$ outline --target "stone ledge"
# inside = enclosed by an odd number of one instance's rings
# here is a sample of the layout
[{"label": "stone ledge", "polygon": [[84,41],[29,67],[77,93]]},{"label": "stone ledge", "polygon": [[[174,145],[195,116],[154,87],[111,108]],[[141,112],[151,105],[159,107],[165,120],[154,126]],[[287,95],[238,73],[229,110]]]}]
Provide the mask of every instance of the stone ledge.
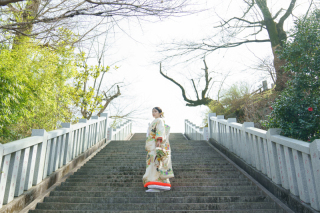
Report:
[{"label": "stone ledge", "polygon": [[9,203],[5,205],[0,209],[0,213],[17,213],[19,212],[39,197],[43,193],[61,179],[73,169],[79,165],[79,164],[85,160],[93,153],[106,143],[109,142],[105,139],[104,139],[99,142],[83,153],[65,165],[60,168],[44,179],[38,184],[34,186],[27,191],[26,191],[18,197],[16,197]]},{"label": "stone ledge", "polygon": [[265,175],[251,166],[249,165],[236,155],[223,146],[217,143],[214,139],[210,138],[209,142],[220,151],[224,154],[241,168],[257,181],[270,192],[282,202],[295,212],[304,213],[319,213],[319,211],[314,210],[311,206],[307,204],[302,202],[298,197],[291,194],[289,190],[285,189],[279,185],[274,184],[271,179],[270,179]]}]

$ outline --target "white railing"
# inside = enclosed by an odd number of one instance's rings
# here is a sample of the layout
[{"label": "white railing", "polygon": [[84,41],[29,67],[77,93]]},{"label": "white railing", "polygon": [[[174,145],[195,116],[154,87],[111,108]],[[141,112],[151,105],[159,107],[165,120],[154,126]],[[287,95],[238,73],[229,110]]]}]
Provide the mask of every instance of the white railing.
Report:
[{"label": "white railing", "polygon": [[126,140],[131,136],[132,130],[132,122],[129,120],[124,123],[116,127],[115,129],[111,128],[108,129],[108,140]]},{"label": "white railing", "polygon": [[200,128],[201,127],[197,126],[188,120],[185,120],[185,134],[189,139],[194,140],[207,140],[208,142],[209,138],[208,127],[204,127]]},{"label": "white railing", "polygon": [[[214,139],[217,142],[244,160],[248,164],[255,168],[267,176],[275,183],[290,191],[293,195],[297,196],[305,203],[310,203],[311,207],[320,211],[320,140],[316,140],[311,143],[304,142],[286,137],[280,135],[280,129],[270,129],[267,131],[255,128],[253,122],[237,123],[235,118],[224,119],[223,115],[216,116],[215,113],[211,113],[208,118],[209,132],[209,137]],[[186,124],[186,131],[191,126]]]},{"label": "white railing", "polygon": [[93,116],[90,120],[80,119],[79,123],[72,125],[69,123],[62,123],[62,128],[48,132],[42,129],[32,130],[32,136],[30,137],[8,143],[4,145],[0,144],[0,163],[1,167],[0,186],[0,208],[14,199],[14,197],[20,196],[25,190],[29,190],[33,186],[39,184],[42,180],[61,167],[69,162],[94,145],[104,139],[122,140],[131,135],[131,120],[122,125],[115,131],[108,130],[108,113],[102,113],[101,117]]}]

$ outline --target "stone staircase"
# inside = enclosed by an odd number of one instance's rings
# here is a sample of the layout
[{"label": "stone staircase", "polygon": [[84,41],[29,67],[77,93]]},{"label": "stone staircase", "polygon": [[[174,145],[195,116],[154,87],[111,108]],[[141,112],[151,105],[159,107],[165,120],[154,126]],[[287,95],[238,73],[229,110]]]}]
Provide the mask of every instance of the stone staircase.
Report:
[{"label": "stone staircase", "polygon": [[144,148],[145,142],[145,134],[136,134],[128,141],[113,141],[109,144],[75,173],[53,191],[45,198],[43,203],[38,203],[35,210],[28,211],[32,213],[67,213],[76,212],[83,213],[122,212],[135,213],[156,212],[160,213],[169,212],[186,212],[190,213],[203,212],[246,212],[263,213],[286,212],[267,196],[239,171],[215,151],[204,141],[194,141],[186,140],[182,134],[173,133],[169,136],[172,149],[172,159],[175,178],[171,179],[172,191],[156,193],[146,193],[142,183],[142,177],[145,171],[146,152]]}]

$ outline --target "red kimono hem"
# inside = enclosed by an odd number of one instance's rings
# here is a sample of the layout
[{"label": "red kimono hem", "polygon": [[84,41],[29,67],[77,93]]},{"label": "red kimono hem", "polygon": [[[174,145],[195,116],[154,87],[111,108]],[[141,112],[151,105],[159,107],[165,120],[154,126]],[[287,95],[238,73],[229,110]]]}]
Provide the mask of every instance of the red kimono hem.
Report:
[{"label": "red kimono hem", "polygon": [[171,187],[171,184],[167,183],[157,182],[152,181],[147,183],[144,185],[144,187],[148,187],[150,185],[154,185],[167,186]]}]

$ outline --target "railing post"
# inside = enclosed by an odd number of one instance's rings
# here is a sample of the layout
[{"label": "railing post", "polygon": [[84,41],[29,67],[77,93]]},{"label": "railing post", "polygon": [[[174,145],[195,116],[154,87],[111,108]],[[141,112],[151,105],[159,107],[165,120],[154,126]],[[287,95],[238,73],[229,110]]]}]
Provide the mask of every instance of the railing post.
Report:
[{"label": "railing post", "polygon": [[87,125],[83,128],[86,128],[84,129],[85,133],[84,131],[83,145],[83,149],[84,151],[88,149],[88,143],[89,133],[89,129],[87,123],[88,125],[88,120],[86,119],[79,119],[79,123],[84,123]]},{"label": "railing post", "polygon": [[[94,139],[94,143],[95,145],[98,141],[99,127],[99,122],[96,122],[95,126]],[[100,118],[97,116],[92,116],[91,119],[96,121],[97,120]]]},{"label": "railing post", "polygon": [[72,160],[73,141],[73,132],[71,123],[61,123],[62,128],[68,128],[69,130],[67,134],[66,135],[66,143],[65,150],[64,165],[70,161]]},{"label": "railing post", "polygon": [[184,124],[185,130],[184,128],[185,132],[185,135],[188,136],[187,133],[187,119],[185,119]]},{"label": "railing post", "polygon": [[313,198],[311,198],[311,206],[317,210],[319,211],[320,209],[320,166],[320,140],[318,139],[316,140],[314,140],[310,145],[310,152],[311,162],[312,166],[311,171],[313,171],[313,174],[315,182],[315,197]]},{"label": "railing post", "polygon": [[45,166],[45,160],[47,156],[46,155],[47,146],[48,134],[45,129],[33,129],[32,132],[32,136],[43,136],[43,141],[42,143],[38,145],[36,160],[34,177],[33,180],[33,185],[36,185],[42,181],[43,177],[43,173]]},{"label": "railing post", "polygon": [[210,138],[214,137],[212,135],[213,132],[212,131],[212,123],[210,118],[212,117],[216,117],[216,113],[209,113],[208,116],[208,137]]},{"label": "railing post", "polygon": [[271,178],[274,183],[279,184],[281,183],[279,170],[279,166],[277,162],[277,157],[278,159],[277,153],[276,146],[271,140],[271,136],[274,135],[279,135],[281,131],[281,129],[272,128],[267,131],[267,137],[268,153],[269,157],[271,174]]},{"label": "railing post", "polygon": [[228,125],[231,123],[232,123],[236,122],[236,118],[228,118],[227,120],[227,124],[228,123],[226,132],[227,134],[227,138],[226,138],[228,146],[230,147],[228,147],[232,153],[233,151],[234,153],[233,140],[232,136],[231,127]]},{"label": "railing post", "polygon": [[250,140],[247,134],[246,129],[246,128],[250,127],[254,127],[254,123],[252,122],[244,122],[242,125],[242,135],[243,153],[243,158],[247,163],[251,165],[252,164],[251,157],[253,155],[252,148],[252,144],[250,144]]},{"label": "railing post", "polygon": [[217,141],[220,145],[222,143],[221,140],[221,134],[220,136],[221,132],[221,128],[220,124],[218,120],[220,119],[224,119],[224,115],[218,115],[217,118],[217,124],[216,122],[217,128]]},{"label": "railing post", "polygon": [[1,189],[5,189],[7,180],[7,175],[4,170],[5,170],[4,167],[7,167],[8,169],[8,165],[7,165],[3,162],[2,161],[4,157],[3,154],[4,156],[4,148],[2,144],[0,144],[0,166],[3,165],[2,168],[2,170],[0,176],[1,176],[0,183],[0,208],[2,207],[3,203],[4,195],[5,191]]},{"label": "railing post", "polygon": [[120,135],[120,140],[124,140],[124,124],[121,124],[120,127],[121,128],[120,133],[121,137]]},{"label": "railing post", "polygon": [[203,140],[209,141],[209,128],[208,127],[204,127],[203,130]]},{"label": "railing post", "polygon": [[113,128],[111,127],[109,128],[108,129],[107,140],[112,140],[112,138]]},{"label": "railing post", "polygon": [[107,139],[108,135],[108,113],[103,113],[102,112],[101,117],[105,117],[106,118],[105,122],[104,131],[103,129],[104,133],[103,137],[106,139]]},{"label": "railing post", "polygon": [[[112,129],[112,140],[116,140],[116,129]],[[116,126],[115,128],[117,128]]]}]

